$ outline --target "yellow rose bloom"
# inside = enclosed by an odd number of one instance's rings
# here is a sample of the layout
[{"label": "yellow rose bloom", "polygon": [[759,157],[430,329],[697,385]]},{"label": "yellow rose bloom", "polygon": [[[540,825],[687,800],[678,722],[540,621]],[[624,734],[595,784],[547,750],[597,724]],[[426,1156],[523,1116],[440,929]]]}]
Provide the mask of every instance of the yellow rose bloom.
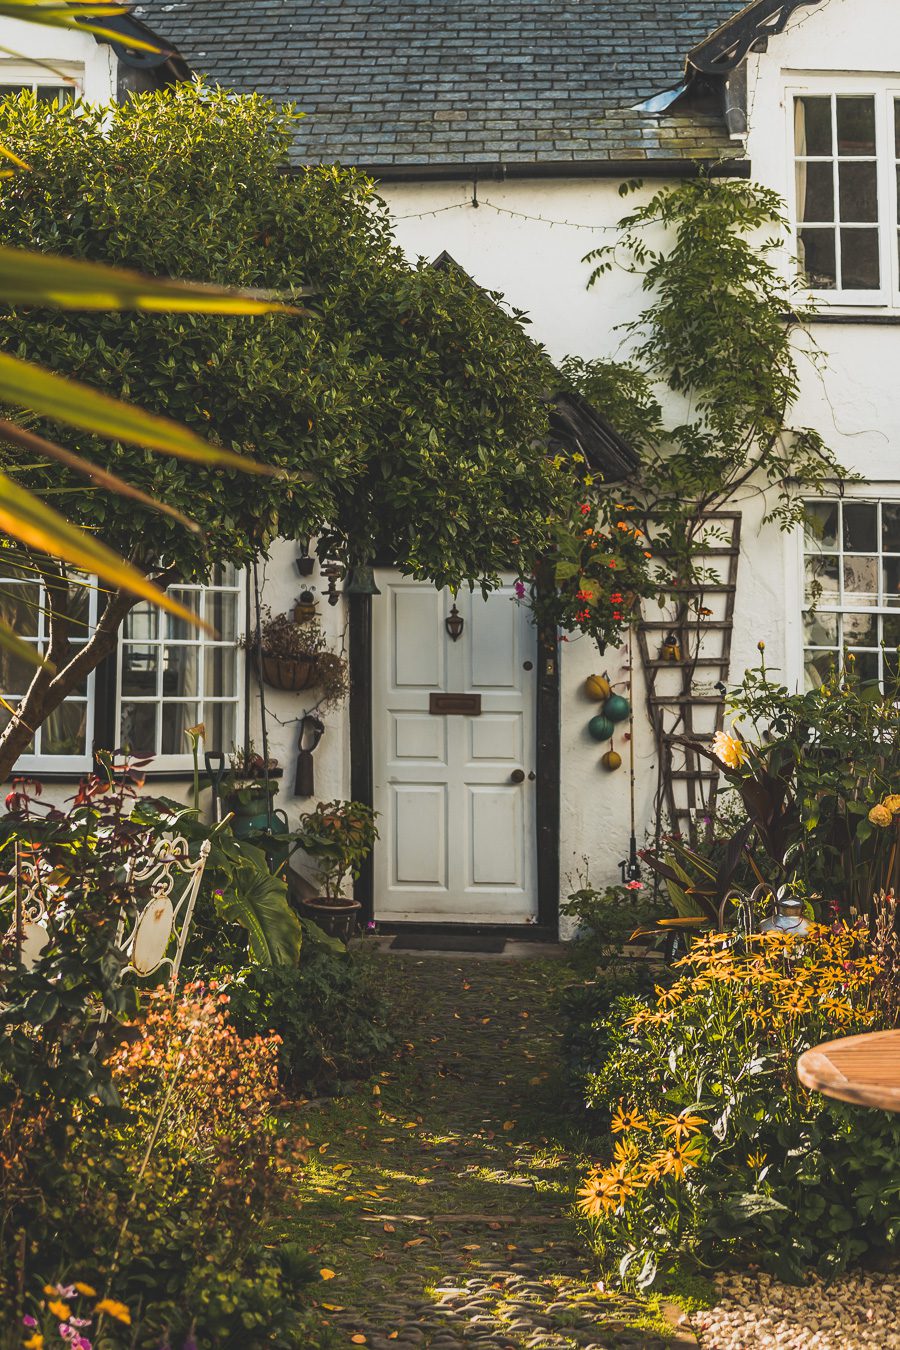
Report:
[{"label": "yellow rose bloom", "polygon": [[747,753],[742,741],[723,731],[717,731],[713,739],[712,746],[712,753],[728,768],[737,769],[746,761]]},{"label": "yellow rose bloom", "polygon": [[888,794],[883,801],[883,806],[894,814],[900,813],[900,794]]},{"label": "yellow rose bloom", "polygon": [[876,804],[868,813],[868,819],[874,825],[881,827],[886,827],[891,825],[893,820],[893,815],[892,811],[882,804]]}]

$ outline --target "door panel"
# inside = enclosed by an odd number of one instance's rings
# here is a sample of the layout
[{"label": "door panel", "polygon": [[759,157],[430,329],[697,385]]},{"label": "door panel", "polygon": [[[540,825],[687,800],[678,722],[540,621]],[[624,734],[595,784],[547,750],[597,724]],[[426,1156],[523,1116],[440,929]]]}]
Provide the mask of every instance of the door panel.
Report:
[{"label": "door panel", "polygon": [[522,828],[521,811],[522,789],[514,786],[493,788],[486,785],[469,787],[471,831],[471,864],[470,887],[500,886],[505,887],[521,886],[520,866],[522,851],[519,845]]},{"label": "door panel", "polygon": [[446,815],[446,786],[436,784],[399,787],[392,785],[391,795],[392,807],[391,812],[395,862],[394,880],[397,887],[420,886],[447,888]]},{"label": "door panel", "polygon": [[[526,610],[515,603],[511,582],[487,599],[464,592],[455,598],[464,629],[456,643],[450,640],[444,624],[455,597],[386,569],[376,576],[381,595],[373,598],[373,735],[375,806],[380,815],[374,867],[376,918],[469,922],[532,922],[537,914],[534,845],[535,785],[528,775],[535,769],[535,634]],[[479,716],[429,713],[430,693],[479,694],[482,710]]]}]

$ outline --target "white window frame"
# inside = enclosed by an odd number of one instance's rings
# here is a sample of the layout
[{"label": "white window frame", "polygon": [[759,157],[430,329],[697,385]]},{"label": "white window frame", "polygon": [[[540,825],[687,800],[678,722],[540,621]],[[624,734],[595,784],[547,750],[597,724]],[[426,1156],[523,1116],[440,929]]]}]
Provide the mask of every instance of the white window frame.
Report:
[{"label": "white window frame", "polygon": [[[874,650],[859,641],[834,648],[823,646],[817,648],[806,642],[804,618],[809,608],[806,599],[805,561],[808,551],[805,546],[805,528],[796,530],[797,588],[796,628],[797,638],[794,647],[798,671],[797,688],[802,691],[808,688],[806,681],[806,658],[808,650],[834,651],[838,663],[853,646],[868,650]],[[869,484],[864,491],[825,495],[815,498],[804,498],[809,504],[878,505],[900,505],[900,492],[895,484]],[[816,612],[822,614],[858,614],[877,618],[887,616],[900,619],[900,606],[891,606],[881,603],[870,607],[845,605],[843,593],[843,581],[839,570],[839,592],[837,604],[821,598],[815,605]],[[879,593],[882,585],[881,558],[897,554],[883,554],[880,530],[877,542]],[[844,548],[842,531],[839,527],[837,552],[831,555],[842,559],[846,552]]]},{"label": "white window frame", "polygon": [[[795,130],[795,99],[802,97],[848,96],[871,97],[875,100],[876,157],[879,213],[878,232],[881,287],[877,290],[809,290],[805,292],[812,304],[821,309],[847,308],[872,309],[900,308],[900,232],[898,228],[897,160],[894,151],[894,99],[900,99],[900,78],[877,75],[844,76],[836,73],[823,73],[792,80],[784,86],[783,104],[786,114],[788,175],[786,196],[790,227],[791,271],[796,278],[799,252],[799,230],[803,224],[798,218]],[[834,159],[837,149],[836,144],[832,146]]]},{"label": "white window frame", "polygon": [[34,92],[43,87],[58,87],[65,86],[71,88],[73,98],[77,98],[83,93],[84,83],[84,64],[68,61],[57,61],[25,60],[20,59],[0,59],[0,84],[20,85],[24,88],[29,88]]},{"label": "white window frame", "polygon": [[[235,735],[239,733],[240,721],[244,708],[245,655],[237,640],[246,601],[246,572],[239,572],[233,584],[209,584],[192,583],[169,588],[180,599],[196,595],[199,617],[208,621],[206,610],[208,598],[217,593],[235,595],[235,639],[216,639],[197,627],[187,639],[166,637],[168,620],[164,611],[158,611],[156,637],[135,639],[135,645],[153,648],[158,653],[155,695],[123,694],[124,651],[126,644],[124,623],[119,633],[115,707],[115,747],[143,758],[141,750],[129,751],[122,743],[122,704],[147,704],[158,708],[156,723],[157,746],[161,745],[163,729],[163,714],[167,704],[178,703],[196,705],[196,722],[203,721],[203,705],[216,702],[234,706]],[[197,694],[176,699],[163,697],[164,650],[169,644],[196,654]],[[234,694],[206,697],[203,692],[205,652],[210,649],[229,649],[235,652]],[[146,772],[154,776],[163,776],[168,772],[179,773],[193,768],[193,759],[186,737],[183,752],[163,754],[160,749],[150,757]],[[228,754],[233,747],[223,745],[212,747]],[[201,743],[201,755],[206,747]]]},{"label": "white window frame", "polygon": [[[76,695],[71,701],[77,701],[85,707],[85,752],[80,755],[64,755],[43,753],[40,749],[44,727],[38,727],[35,733],[36,753],[19,756],[14,769],[14,776],[39,775],[43,773],[83,773],[91,770],[93,762],[93,752],[95,717],[95,673],[91,671],[86,680],[86,691],[84,699]],[[0,576],[0,590],[22,584],[35,584],[41,587],[36,644],[39,648],[46,642],[47,635],[46,620],[47,616],[43,599],[43,589],[39,576],[19,580]],[[97,621],[98,593],[94,579],[89,579],[88,632],[92,631]],[[10,696],[8,701],[15,707],[20,701],[19,697]]]}]

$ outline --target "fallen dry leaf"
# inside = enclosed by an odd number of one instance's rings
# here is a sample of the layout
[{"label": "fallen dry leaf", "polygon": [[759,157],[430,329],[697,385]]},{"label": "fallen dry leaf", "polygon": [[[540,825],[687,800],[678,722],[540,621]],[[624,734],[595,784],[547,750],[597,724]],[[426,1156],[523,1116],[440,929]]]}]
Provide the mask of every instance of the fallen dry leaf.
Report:
[{"label": "fallen dry leaf", "polygon": [[462,1250],[469,1251],[476,1251],[481,1249],[481,1244],[463,1244]]},{"label": "fallen dry leaf", "polygon": [[504,1122],[502,1127],[504,1131],[509,1131],[515,1128],[516,1121],[509,1120]]},{"label": "fallen dry leaf", "polygon": [[411,1248],[423,1244],[427,1239],[423,1237],[412,1239],[407,1241],[403,1244],[404,1248]]},{"label": "fallen dry leaf", "polygon": [[351,1342],[355,1344],[366,1344],[366,1336],[360,1333],[358,1333],[351,1336]]},{"label": "fallen dry leaf", "polygon": [[345,1310],[343,1305],[334,1305],[323,1301],[319,1306],[331,1312],[341,1312]]},{"label": "fallen dry leaf", "polygon": [[335,1278],[336,1273],[334,1270],[327,1268],[322,1268],[319,1273],[321,1278],[324,1280],[329,1280]]},{"label": "fallen dry leaf", "polygon": [[388,1233],[393,1233],[396,1231],[395,1226],[389,1223],[385,1223],[382,1230]]}]

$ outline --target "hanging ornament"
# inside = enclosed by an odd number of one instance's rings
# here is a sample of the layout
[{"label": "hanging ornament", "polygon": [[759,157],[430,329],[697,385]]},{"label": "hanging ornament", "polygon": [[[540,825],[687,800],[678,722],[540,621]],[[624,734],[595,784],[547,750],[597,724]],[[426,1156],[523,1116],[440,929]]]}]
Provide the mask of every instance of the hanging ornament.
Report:
[{"label": "hanging ornament", "polygon": [[588,724],[588,731],[591,737],[599,742],[609,740],[613,735],[615,728],[614,723],[604,715],[600,714],[591,719]]},{"label": "hanging ornament", "polygon": [[665,636],[662,643],[660,653],[660,658],[663,662],[672,663],[679,663],[681,660],[681,646],[677,634],[674,629],[668,631]]},{"label": "hanging ornament", "polygon": [[585,683],[585,691],[588,697],[599,702],[603,702],[609,698],[612,691],[609,681],[605,675],[600,675],[592,674],[587,679]]},{"label": "hanging ornament", "polygon": [[631,706],[628,700],[621,695],[613,693],[606,701],[602,711],[604,716],[614,723],[622,722],[630,716]]},{"label": "hanging ornament", "polygon": [[601,757],[601,765],[607,771],[612,772],[620,768],[622,764],[622,757],[616,750],[610,749]]}]

